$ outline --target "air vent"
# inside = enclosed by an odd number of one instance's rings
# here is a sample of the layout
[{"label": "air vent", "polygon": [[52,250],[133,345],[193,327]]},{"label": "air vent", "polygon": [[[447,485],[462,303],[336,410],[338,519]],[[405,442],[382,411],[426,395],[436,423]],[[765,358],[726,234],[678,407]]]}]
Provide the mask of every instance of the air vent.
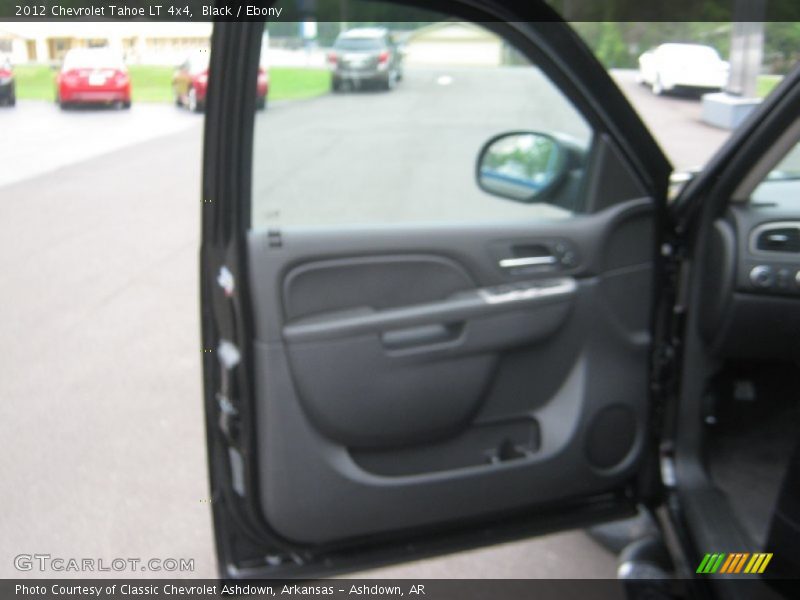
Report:
[{"label": "air vent", "polygon": [[781,252],[800,253],[800,223],[780,223],[758,228],[755,238],[755,249],[764,252]]}]

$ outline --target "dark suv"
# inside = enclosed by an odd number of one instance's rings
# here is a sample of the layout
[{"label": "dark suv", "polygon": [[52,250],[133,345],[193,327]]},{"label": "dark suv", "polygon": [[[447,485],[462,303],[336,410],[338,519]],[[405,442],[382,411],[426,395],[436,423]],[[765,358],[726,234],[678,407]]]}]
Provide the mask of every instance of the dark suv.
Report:
[{"label": "dark suv", "polygon": [[402,59],[397,45],[388,30],[384,28],[357,28],[344,32],[338,36],[331,51],[328,55],[328,62],[333,72],[331,83],[333,91],[340,91],[346,85],[356,89],[369,85],[375,85],[390,91],[402,78]]}]

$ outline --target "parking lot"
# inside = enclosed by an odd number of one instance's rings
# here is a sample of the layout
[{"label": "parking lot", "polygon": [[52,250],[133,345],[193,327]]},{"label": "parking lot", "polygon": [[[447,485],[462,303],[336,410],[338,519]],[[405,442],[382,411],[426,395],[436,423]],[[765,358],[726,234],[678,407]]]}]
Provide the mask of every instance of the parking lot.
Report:
[{"label": "parking lot", "polygon": [[[6,491],[0,523],[0,577],[14,577],[13,555],[43,551],[54,556],[194,558],[194,577],[215,575],[205,459],[200,370],[197,265],[199,236],[202,118],[168,105],[135,105],[130,111],[80,110],[62,112],[48,102],[20,101],[16,109],[0,109],[0,126],[5,144],[0,145],[0,240],[4,318],[0,320],[0,339],[7,355],[0,365],[0,436],[8,447],[0,459],[0,474]],[[507,87],[495,85],[496,94],[474,95],[475,74],[443,72],[411,78],[390,96],[330,96],[273,106],[258,118],[258,139],[272,183],[256,179],[256,191],[286,194],[286,198],[307,198],[281,217],[290,223],[316,202],[327,216],[336,211],[322,192],[336,180],[337,164],[306,182],[300,156],[313,161],[304,151],[315,129],[329,127],[316,139],[336,140],[336,127],[363,116],[365,102],[383,101],[387,117],[420,113],[434,94],[463,90],[464,113],[452,116],[453,122],[475,120],[469,103],[507,101]],[[375,571],[386,577],[613,577],[615,558],[578,531]],[[701,124],[698,100],[654,97],[626,71],[614,75],[655,133],[678,169],[704,163],[728,134]],[[527,108],[503,106],[503,118],[469,127],[469,141],[449,158],[466,162],[481,137],[525,118]],[[438,186],[437,174],[453,175],[438,150],[436,168],[415,174],[414,187]],[[400,139],[423,152],[424,131],[383,130],[383,145]],[[363,144],[356,160],[368,167],[373,148]],[[489,199],[498,210],[518,211],[524,207]],[[375,193],[393,182],[375,179],[366,185]],[[332,145],[310,146],[324,160]],[[469,198],[465,210],[482,211]],[[461,147],[460,137],[449,137],[447,143]],[[440,85],[442,74],[453,77],[450,84]],[[405,210],[394,206],[388,220]],[[456,193],[442,202],[460,202]],[[264,220],[274,208],[264,207]]]},{"label": "parking lot", "polygon": [[79,108],[63,111],[53,103],[34,101],[21,101],[15,109],[0,108],[0,130],[6,143],[0,145],[0,186],[32,178],[66,166],[86,161],[132,145],[201,126],[202,118],[168,104],[136,104],[129,110],[122,111],[114,108]]},{"label": "parking lot", "polygon": [[636,83],[636,72],[631,70],[615,70],[611,74],[629,100],[652,132],[676,170],[687,170],[701,167],[728,138],[731,132],[705,124],[701,117],[701,102],[697,96],[685,95],[670,95],[657,97],[646,87]]}]

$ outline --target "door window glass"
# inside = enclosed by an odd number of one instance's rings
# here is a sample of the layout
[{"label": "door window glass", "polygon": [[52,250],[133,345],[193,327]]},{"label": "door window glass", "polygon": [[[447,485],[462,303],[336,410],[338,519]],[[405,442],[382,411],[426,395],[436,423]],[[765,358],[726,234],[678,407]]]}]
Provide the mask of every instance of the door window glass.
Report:
[{"label": "door window glass", "polygon": [[[313,41],[288,40],[271,31],[262,55],[269,66],[271,84],[269,109],[257,113],[255,125],[252,222],[254,229],[281,226],[483,221],[525,218],[545,219],[569,217],[576,202],[510,202],[483,191],[476,181],[476,162],[484,144],[497,135],[512,131],[540,132],[580,153],[588,151],[593,132],[578,111],[536,65],[531,64],[506,41],[482,25],[448,20],[430,23],[387,23],[381,26],[351,22],[337,34]],[[317,86],[316,95],[303,99],[278,99],[279,85],[289,77]],[[549,165],[571,170],[554,193],[570,197],[579,193],[582,171],[576,174],[575,165],[550,161]],[[552,179],[539,173],[526,182],[508,159],[495,174],[518,188]],[[396,44],[387,43],[390,33]]]}]

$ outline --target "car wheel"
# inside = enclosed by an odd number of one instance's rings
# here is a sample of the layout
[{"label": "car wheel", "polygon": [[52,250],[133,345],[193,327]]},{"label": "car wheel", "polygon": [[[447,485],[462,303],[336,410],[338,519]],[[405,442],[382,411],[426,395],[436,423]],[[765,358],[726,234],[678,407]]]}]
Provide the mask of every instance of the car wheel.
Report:
[{"label": "car wheel", "polygon": [[201,108],[197,98],[197,94],[196,89],[193,87],[189,89],[187,96],[187,108],[192,112],[200,112]]},{"label": "car wheel", "polygon": [[652,91],[654,95],[658,96],[662,96],[665,92],[660,76],[656,75],[655,81],[652,86]]},{"label": "car wheel", "polygon": [[122,102],[121,107],[123,110],[127,110],[130,109],[132,104],[130,100],[129,100]]},{"label": "car wheel", "polygon": [[332,78],[331,83],[331,91],[335,93],[341,92],[342,88],[342,84],[341,80],[334,78]]},{"label": "car wheel", "polygon": [[8,105],[12,107],[16,105],[16,99],[15,95],[12,95],[9,99],[8,101]]},{"label": "car wheel", "polygon": [[384,90],[388,91],[393,90],[396,86],[397,81],[396,74],[391,72],[387,74],[386,80],[383,83]]}]

